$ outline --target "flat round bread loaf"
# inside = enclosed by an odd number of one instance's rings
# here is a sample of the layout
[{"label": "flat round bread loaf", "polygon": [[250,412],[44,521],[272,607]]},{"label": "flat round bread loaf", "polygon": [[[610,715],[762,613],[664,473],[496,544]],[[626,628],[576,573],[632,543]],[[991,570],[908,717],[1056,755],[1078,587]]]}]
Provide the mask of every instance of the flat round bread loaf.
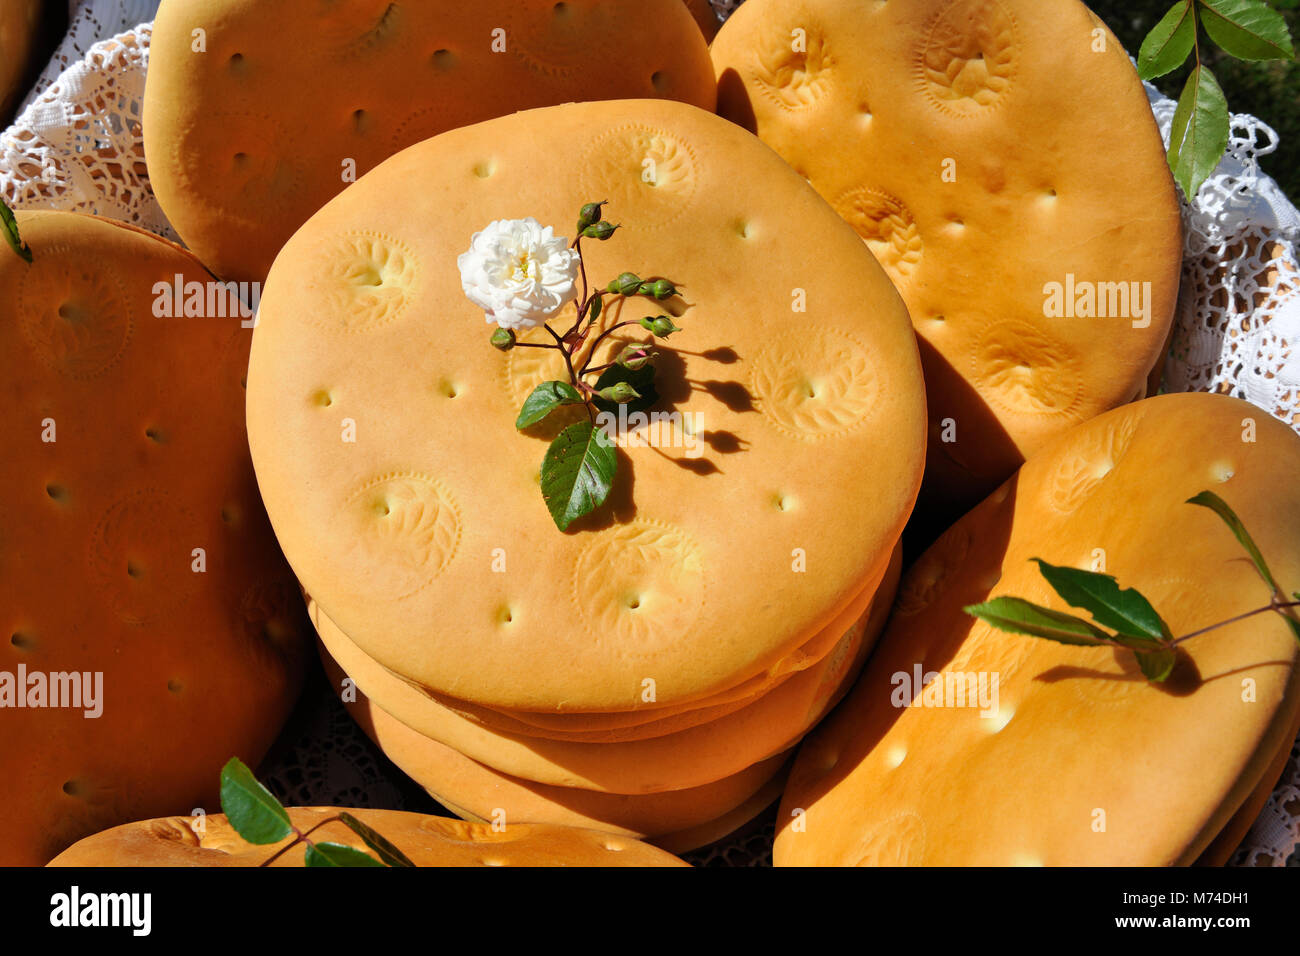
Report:
[{"label": "flat round bread loaf", "polygon": [[748,706],[716,720],[663,736],[615,743],[587,743],[543,738],[494,730],[438,703],[371,660],[317,607],[310,609],[326,654],[374,703],[413,729],[503,773],[544,784],[622,794],[648,794],[703,786],[737,773],[792,746],[832,708],[849,687],[883,626],[889,600],[835,624],[841,636],[838,648],[821,666],[802,672]]},{"label": "flat round bread loaf", "polygon": [[[499,711],[432,694],[430,698],[455,713],[489,729],[512,734],[575,742],[612,743],[660,737],[714,722],[742,710],[765,710],[768,723],[780,724],[778,704],[800,714],[804,705],[795,703],[801,695],[815,694],[814,701],[836,682],[855,652],[856,628],[860,629],[864,655],[880,631],[896,590],[901,570],[902,546],[898,546],[882,581],[863,590],[847,609],[789,659],[786,670],[763,683],[753,694],[731,698],[730,692],[718,703],[704,702],[697,706],[685,705],[627,714],[555,715],[513,711]],[[790,679],[798,676],[801,680],[777,693]],[[640,718],[639,722],[619,721],[619,717]]]},{"label": "flat round bread loaf", "polygon": [[1172,322],[1182,264],[1179,201],[1147,97],[1126,52],[1101,21],[1076,0],[911,0],[901,3],[830,0],[748,0],[723,27],[711,49],[719,82],[719,112],[755,132],[803,174],[857,231],[900,288],[921,341],[931,426],[924,501],[954,515],[992,491],[1044,442],[1077,423],[1140,397]]},{"label": "flat round bread loaf", "polygon": [[6,0],[0,7],[0,123],[8,124],[11,112],[26,92],[25,83],[33,52],[39,38],[41,17],[41,0]]},{"label": "flat round bread loaf", "polygon": [[[399,153],[322,209],[284,248],[264,292],[249,374],[249,437],[268,513],[304,587],[348,638],[383,667],[435,693],[503,710],[585,713],[635,710],[650,679],[660,706],[703,701],[776,671],[883,573],[918,490],[924,447],[924,398],[914,337],[901,300],[859,239],[783,161],[741,129],[700,110],[677,103],[644,100],[568,105],[511,116],[445,134]],[[513,428],[519,405],[541,373],[531,348],[503,354],[489,347],[482,312],[464,297],[455,264],[473,232],[501,216],[564,224],[592,197],[611,199],[607,212],[625,224],[611,242],[584,245],[587,270],[598,283],[631,267],[646,275],[671,274],[685,293],[675,306],[682,331],[660,345],[659,404],[702,423],[701,458],[687,462],[685,448],[622,448],[619,481],[607,507],[559,533],[537,488],[546,441]],[[601,317],[602,324],[633,316],[616,302]],[[505,557],[505,572],[493,572],[494,555]]]},{"label": "flat round bread loaf", "polygon": [[[579,826],[648,839],[699,827],[732,812],[760,791],[787,766],[791,753],[778,754],[727,778],[695,788],[640,795],[616,794],[541,784],[499,773],[408,727],[360,693],[345,706],[364,731],[402,771],[421,785],[433,798],[466,819]],[[328,676],[337,687],[345,674],[325,653],[321,654]]]},{"label": "flat round bread loaf", "polygon": [[705,41],[682,0],[431,0],[402,4],[379,0],[327,4],[319,0],[164,0],[154,23],[144,106],[144,135],[151,182],[163,210],[189,247],[221,278],[262,281],[285,240],[328,200],[393,153],[443,131],[527,109],[572,101],[639,97],[676,99],[712,110],[716,94]]},{"label": "flat round bread loaf", "polygon": [[[1179,394],[1155,398],[1106,414],[1057,438],[926,552],[905,578],[890,626],[848,701],[802,746],[785,796],[775,851],[777,864],[1072,865],[1160,865],[1193,863],[1265,779],[1300,725],[1300,645],[1276,613],[1255,616],[1182,643],[1180,663],[1164,686],[1146,682],[1130,652],[1071,646],[1003,633],[964,614],[962,607],[998,596],[1015,596],[1068,612],[1029,559],[1088,569],[1103,560],[1106,572],[1147,597],[1177,637],[1269,604],[1270,594],[1232,533],[1211,511],[1184,502],[1205,489],[1218,494],[1239,514],[1283,588],[1300,588],[1300,441],[1286,426],[1249,404],[1219,395]],[[934,675],[907,707],[904,692],[917,671]],[[959,706],[977,686],[984,675],[984,707]]]},{"label": "flat round bread loaf", "polygon": [[10,783],[0,801],[0,863],[39,865],[80,837],[128,820],[191,809],[213,798],[222,765],[233,755],[254,765],[273,741],[297,694],[309,628],[292,574],[280,554],[261,505],[245,442],[242,381],[251,334],[238,316],[160,316],[160,291],[210,278],[196,259],[169,242],[115,222],[63,212],[17,213],[18,224],[34,255],[30,264],[0,248],[0,300],[8,304],[7,320],[0,324],[0,355],[9,397],[0,407],[0,430],[10,443],[0,462],[0,612],[4,637],[0,675],[0,775]]},{"label": "flat round bread loaf", "polygon": [[879,632],[896,591],[901,571],[902,545],[896,547],[883,580],[866,589],[844,613],[787,660],[786,669],[763,684],[750,695],[724,694],[718,703],[697,703],[611,714],[544,714],[516,711],[500,711],[433,694],[429,697],[456,713],[493,730],[557,740],[598,743],[608,743],[662,736],[714,721],[752,705],[797,674],[816,669],[820,677],[804,678],[806,687],[835,673],[845,655],[844,634],[858,616],[867,612],[866,597],[870,595],[869,612],[874,618],[867,624],[864,636],[870,642]]},{"label": "flat round bread loaf", "polygon": [[[480,866],[568,866],[609,867],[686,866],[684,862],[669,853],[633,839],[597,831],[547,825],[509,824],[503,828],[411,812],[346,808],[348,812],[396,845],[417,866],[439,867]],[[125,824],[83,839],[48,864],[59,867],[257,867],[290,841],[264,847],[244,842],[222,814],[204,817],[202,833],[194,833],[193,817],[177,816]],[[313,833],[312,841],[340,843],[373,854],[358,836],[341,822],[327,822]],[[342,811],[338,808],[292,808],[288,811],[294,826],[305,832]],[[306,848],[300,844],[276,859],[272,866],[303,867]]]},{"label": "flat round bread loaf", "polygon": [[638,699],[634,710],[608,713],[582,712],[570,713],[559,707],[552,712],[538,712],[494,709],[434,693],[421,686],[418,690],[446,707],[483,725],[510,732],[518,731],[558,739],[578,738],[595,740],[628,739],[650,735],[680,722],[683,727],[702,714],[711,714],[716,718],[753,703],[791,678],[824,662],[841,642],[846,628],[869,602],[884,601],[883,590],[891,576],[898,577],[894,565],[901,561],[902,545],[898,545],[882,580],[869,582],[837,617],[792,652],[760,674],[722,692],[685,703],[664,704]]}]

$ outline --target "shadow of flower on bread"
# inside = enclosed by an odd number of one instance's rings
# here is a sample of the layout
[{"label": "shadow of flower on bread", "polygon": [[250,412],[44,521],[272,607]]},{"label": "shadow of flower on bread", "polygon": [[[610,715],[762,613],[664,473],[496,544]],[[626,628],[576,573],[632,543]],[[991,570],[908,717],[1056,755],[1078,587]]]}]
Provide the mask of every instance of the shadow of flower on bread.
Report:
[{"label": "shadow of flower on bread", "polygon": [[[581,245],[583,239],[606,242],[621,228],[603,218],[604,201],[585,204],[578,215],[577,236],[571,243],[534,219],[497,220],[472,236],[469,250],[457,258],[464,292],[494,326],[489,343],[508,356],[508,387],[518,401],[523,387],[530,387],[515,422],[517,431],[549,440],[538,483],[555,526],[563,531],[610,503],[606,519],[583,522],[576,531],[633,519],[637,510],[631,499],[631,457],[625,449],[647,448],[701,476],[720,472],[716,463],[701,461],[702,446],[739,452],[744,444],[737,436],[714,434],[709,442],[695,423],[698,413],[676,407],[698,389],[688,377],[683,354],[655,347],[682,329],[675,322],[691,308],[671,279],[625,271],[602,287],[590,285]],[[716,396],[724,385],[728,408],[753,404],[741,383],[701,383],[700,389]],[[629,301],[654,301],[660,314],[624,318]],[[620,495],[610,499],[620,470],[625,474]],[[723,349],[717,355],[734,361],[735,352]]]}]

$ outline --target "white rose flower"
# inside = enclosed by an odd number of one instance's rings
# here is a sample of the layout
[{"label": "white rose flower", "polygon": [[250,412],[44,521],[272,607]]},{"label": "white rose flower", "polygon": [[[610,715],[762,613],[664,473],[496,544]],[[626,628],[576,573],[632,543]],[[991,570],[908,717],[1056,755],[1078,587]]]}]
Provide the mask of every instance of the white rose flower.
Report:
[{"label": "white rose flower", "polygon": [[470,249],[458,258],[463,290],[469,299],[485,311],[487,322],[510,330],[522,330],[540,325],[576,297],[581,258],[564,237],[555,237],[551,226],[544,227],[535,219],[530,217],[522,220],[497,220],[473,236]]}]

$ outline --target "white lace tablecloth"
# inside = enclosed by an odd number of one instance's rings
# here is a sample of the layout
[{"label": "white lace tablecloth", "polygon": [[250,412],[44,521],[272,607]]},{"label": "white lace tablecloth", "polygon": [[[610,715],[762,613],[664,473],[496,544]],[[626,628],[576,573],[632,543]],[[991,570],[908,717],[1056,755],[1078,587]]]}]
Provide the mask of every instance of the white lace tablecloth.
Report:
[{"label": "white lace tablecloth", "polygon": [[[1259,158],[1277,149],[1278,134],[1255,116],[1235,115],[1229,153],[1193,203],[1183,205],[1186,234],[1182,291],[1164,382],[1167,391],[1216,391],[1245,399],[1300,430],[1300,213],[1258,165]],[[71,210],[98,214],[177,239],[149,189],[140,132],[151,23],[159,0],[70,0],[70,31],[22,106],[14,125],[0,135],[0,195],[13,207]],[[439,811],[432,801],[382,756],[360,732],[317,673],[309,684],[302,706],[260,772],[285,802]],[[1300,749],[1298,745],[1274,793],[1232,863],[1246,865],[1284,865],[1300,841]],[[770,860],[771,818],[744,835],[690,857],[694,862],[713,865],[761,864]],[[1175,104],[1148,85],[1155,115],[1167,139]],[[711,0],[723,19],[744,0]]]}]

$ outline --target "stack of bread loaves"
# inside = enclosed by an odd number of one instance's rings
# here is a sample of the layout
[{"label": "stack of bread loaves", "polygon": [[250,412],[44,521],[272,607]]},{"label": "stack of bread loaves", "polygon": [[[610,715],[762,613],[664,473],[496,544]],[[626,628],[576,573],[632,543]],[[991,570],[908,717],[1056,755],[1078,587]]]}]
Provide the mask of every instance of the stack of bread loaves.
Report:
[{"label": "stack of bread loaves", "polygon": [[[320,210],[281,251],[264,292],[249,373],[248,426],[260,486],[276,532],[312,604],[324,651],[362,723],[404,769],[465,817],[577,823],[656,838],[678,849],[721,835],[770,800],[786,752],[839,698],[865,658],[892,600],[899,537],[921,483],[926,419],[919,359],[904,304],[858,237],[790,167],[743,130],[699,109],[667,101],[620,101],[545,108],[447,133],[397,154]],[[585,270],[599,285],[626,270],[674,277],[681,294],[663,303],[683,330],[659,345],[658,407],[677,417],[618,449],[620,479],[606,507],[558,532],[537,488],[547,429],[515,430],[517,409],[535,385],[563,374],[559,353],[520,347],[502,354],[489,346],[483,311],[463,296],[456,258],[492,219],[533,217],[564,230],[592,198],[625,224],[612,241],[583,246]],[[638,318],[641,301],[610,300],[600,327]],[[612,354],[639,337],[619,328],[602,347]],[[571,303],[553,324],[562,329],[574,317]]]}]

